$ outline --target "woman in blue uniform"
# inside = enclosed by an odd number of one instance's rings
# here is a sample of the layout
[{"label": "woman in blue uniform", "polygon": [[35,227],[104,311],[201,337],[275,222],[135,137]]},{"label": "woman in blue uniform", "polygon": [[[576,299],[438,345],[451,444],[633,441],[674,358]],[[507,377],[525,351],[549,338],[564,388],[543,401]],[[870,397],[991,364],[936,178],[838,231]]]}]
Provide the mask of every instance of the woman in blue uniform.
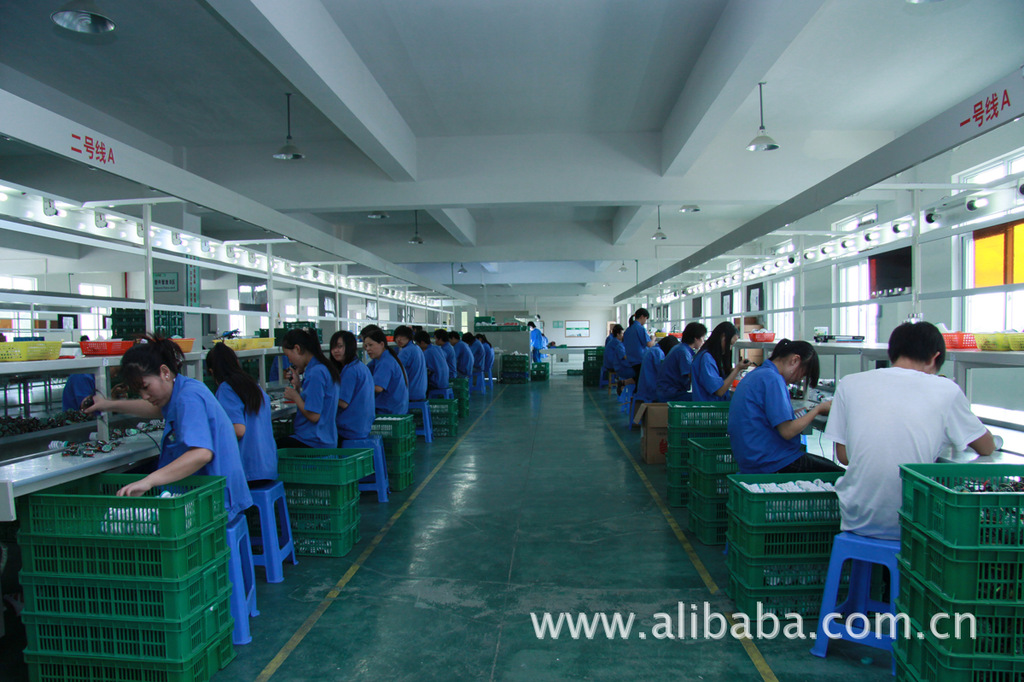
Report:
[{"label": "woman in blue uniform", "polygon": [[740,372],[750,366],[750,362],[743,358],[734,368],[731,364],[731,348],[738,339],[738,333],[734,325],[724,321],[715,327],[707,341],[695,356],[692,365],[691,373],[692,396],[694,401],[724,401],[729,399],[729,388]]},{"label": "woman in blue uniform", "polygon": [[227,415],[214,396],[203,383],[179,373],[185,359],[180,349],[172,340],[147,336],[144,343],[137,344],[127,351],[120,362],[121,378],[143,398],[132,400],[109,400],[97,394],[88,412],[121,412],[149,418],[164,418],[165,424],[156,471],[117,490],[118,496],[141,496],[156,487],[170,484],[192,475],[222,476],[226,478],[225,505],[230,520],[253,504],[239,454],[237,438]]},{"label": "woman in blue uniform", "polygon": [[234,350],[222,343],[216,343],[206,356],[206,367],[216,383],[216,398],[227,414],[236,435],[243,467],[248,481],[253,486],[277,480],[277,452],[274,440],[269,397],[254,379],[243,370]]},{"label": "woman in blue uniform", "polygon": [[456,353],[448,332],[442,329],[439,329],[434,332],[435,345],[443,352],[448,367],[449,375],[449,381],[457,377],[457,370]]},{"label": "woman in blue uniform", "polygon": [[775,347],[768,361],[747,375],[737,388],[729,409],[728,431],[734,455],[741,473],[799,473],[844,471],[841,467],[824,458],[806,453],[801,445],[801,434],[818,414],[828,414],[831,402],[821,403],[798,418],[794,412],[787,385],[801,383],[806,379],[811,387],[818,385],[819,363],[815,349],[808,342],[783,339]]},{"label": "woman in blue uniform", "polygon": [[471,340],[476,340],[468,333],[461,335],[456,332],[451,332],[454,347],[456,355],[457,367],[459,377],[470,378],[472,375],[475,359],[472,351],[470,345]]},{"label": "woman in blue uniform", "polygon": [[366,365],[357,359],[357,342],[353,333],[346,331],[339,331],[333,335],[330,341],[331,362],[340,374],[338,393],[338,410],[336,420],[340,448],[345,440],[365,439],[369,437],[375,416],[374,386],[372,375]]},{"label": "woman in blue uniform", "polygon": [[638,308],[630,318],[628,327],[623,333],[623,342],[627,364],[632,368],[634,377],[639,379],[641,371],[641,365],[644,349],[655,345],[655,341],[651,339],[645,327],[649,317],[649,312],[644,308]]},{"label": "woman in blue uniform", "polygon": [[658,402],[687,401],[691,400],[691,367],[695,354],[701,347],[707,334],[707,329],[703,324],[696,322],[691,322],[684,328],[681,341],[666,357],[659,370],[657,382]]},{"label": "woman in blue uniform", "polygon": [[674,336],[666,336],[657,342],[655,346],[645,351],[641,365],[641,369],[635,395],[637,400],[644,402],[655,402],[657,398],[656,386],[659,368],[667,355],[678,345],[679,339]]},{"label": "woman in blue uniform", "polygon": [[473,356],[473,365],[472,370],[474,374],[483,372],[486,353],[484,349],[484,344],[477,337],[470,333],[466,333],[463,338],[469,346]]},{"label": "woman in blue uniform", "polygon": [[414,342],[422,350],[427,371],[428,387],[428,397],[441,397],[449,387],[449,367],[442,349],[436,345],[432,345],[430,335],[425,331],[420,330],[414,333]]},{"label": "woman in blue uniform", "polygon": [[406,375],[394,349],[389,347],[385,336],[380,329],[367,334],[364,340],[364,347],[370,358],[374,361],[373,374],[376,414],[392,414],[403,415],[408,413],[409,394]]},{"label": "woman in blue uniform", "polygon": [[417,344],[413,343],[414,332],[410,327],[403,325],[395,329],[393,336],[395,343],[399,348],[398,357],[403,366],[408,381],[409,395],[410,402],[421,402],[427,399],[427,391],[428,383],[426,363],[422,350]]},{"label": "woman in blue uniform", "polygon": [[290,373],[290,384],[284,392],[284,399],[293,401],[297,408],[294,424],[294,435],[279,438],[277,444],[279,448],[303,447],[333,449],[337,447],[338,438],[336,420],[338,406],[337,397],[338,370],[325,358],[317,336],[301,329],[291,329],[284,335],[281,345],[283,352],[291,364]]},{"label": "woman in blue uniform", "polygon": [[546,344],[543,340],[543,335],[540,329],[538,329],[533,321],[528,322],[528,326],[530,333],[530,342],[532,361],[538,363],[541,359],[541,350],[545,348]]},{"label": "woman in blue uniform", "polygon": [[485,375],[486,376],[491,374],[495,357],[494,351],[492,346],[487,338],[484,334],[476,334],[476,338],[482,345],[484,352],[483,370]]}]

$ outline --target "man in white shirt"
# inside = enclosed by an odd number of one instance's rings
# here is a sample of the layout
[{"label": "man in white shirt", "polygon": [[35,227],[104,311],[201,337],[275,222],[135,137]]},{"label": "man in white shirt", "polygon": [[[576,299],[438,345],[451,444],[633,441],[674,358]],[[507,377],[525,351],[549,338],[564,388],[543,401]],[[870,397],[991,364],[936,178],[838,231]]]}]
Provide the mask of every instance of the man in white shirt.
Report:
[{"label": "man in white shirt", "polygon": [[983,456],[996,450],[993,436],[972,412],[966,396],[953,381],[936,375],[945,360],[945,345],[939,330],[929,322],[903,323],[895,329],[889,339],[888,353],[892,367],[849,375],[841,380],[832,405],[825,434],[835,442],[838,460],[849,467],[836,486],[840,504],[842,530],[880,539],[897,540],[901,537],[897,512],[902,504],[902,482],[898,472],[901,464],[934,462],[950,445],[960,450],[970,447]]}]

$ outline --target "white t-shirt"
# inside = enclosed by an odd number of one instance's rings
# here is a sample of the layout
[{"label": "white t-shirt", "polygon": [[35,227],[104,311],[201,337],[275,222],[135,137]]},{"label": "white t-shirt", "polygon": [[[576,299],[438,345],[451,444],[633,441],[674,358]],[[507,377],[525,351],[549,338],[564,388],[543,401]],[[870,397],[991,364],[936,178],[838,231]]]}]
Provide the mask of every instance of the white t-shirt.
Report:
[{"label": "white t-shirt", "polygon": [[825,435],[846,447],[849,464],[846,472],[836,484],[842,518],[841,529],[870,537],[899,540],[900,534],[898,514],[902,501],[902,482],[899,475],[899,464],[932,463],[951,445],[961,450],[986,433],[986,428],[971,411],[967,398],[952,380],[915,370],[891,367],[850,375],[840,381],[829,415]]}]

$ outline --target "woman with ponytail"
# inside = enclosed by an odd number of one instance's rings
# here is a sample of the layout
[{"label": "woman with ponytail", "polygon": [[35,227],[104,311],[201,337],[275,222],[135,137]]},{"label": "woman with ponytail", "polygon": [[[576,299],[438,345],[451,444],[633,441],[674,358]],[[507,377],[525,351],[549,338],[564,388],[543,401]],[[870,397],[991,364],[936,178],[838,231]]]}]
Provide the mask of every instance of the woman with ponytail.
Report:
[{"label": "woman with ponytail", "polygon": [[206,367],[216,384],[215,396],[232,423],[238,442],[242,465],[250,485],[257,485],[277,480],[277,454],[274,440],[269,397],[253,378],[243,370],[234,350],[223,343],[216,343],[206,355]]},{"label": "woman with ponytail", "polygon": [[655,345],[655,340],[650,337],[645,326],[649,319],[649,312],[644,308],[638,308],[629,319],[627,327],[623,335],[623,345],[627,363],[632,369],[634,378],[639,380],[643,356],[646,349]]},{"label": "woman with ponytail", "polygon": [[729,322],[723,322],[715,327],[708,339],[694,357],[691,369],[691,379],[692,397],[694,401],[725,401],[729,399],[728,391],[740,372],[752,364],[744,358],[734,367],[731,362],[731,348],[738,339],[738,332],[735,326]]},{"label": "woman with ponytail", "polygon": [[181,373],[184,357],[179,347],[171,340],[147,335],[142,341],[127,351],[120,362],[121,376],[126,384],[141,395],[141,400],[110,400],[97,394],[88,412],[122,412],[148,418],[164,418],[165,424],[156,471],[118,490],[118,496],[141,496],[156,487],[170,484],[192,475],[222,476],[226,478],[225,505],[230,520],[252,504],[238,449],[238,441],[229,418],[214,396],[204,384]]},{"label": "woman with ponytail", "polygon": [[389,346],[384,333],[380,330],[375,330],[364,336],[364,348],[373,362],[373,373],[376,414],[408,414],[409,393],[406,375],[395,350]]},{"label": "woman with ponytail", "polygon": [[336,418],[338,406],[337,397],[339,374],[335,366],[327,360],[315,335],[301,329],[291,329],[284,335],[281,345],[284,354],[291,365],[289,379],[291,385],[286,388],[283,398],[295,402],[297,409],[294,425],[294,434],[278,439],[277,446],[281,448],[302,447],[332,449],[337,448],[338,440]]},{"label": "woman with ponytail", "polygon": [[369,438],[375,416],[375,404],[373,379],[367,366],[356,357],[357,348],[355,335],[351,332],[343,330],[335,333],[330,340],[331,361],[340,373],[338,396],[337,429],[340,444],[347,440],[360,440]]}]

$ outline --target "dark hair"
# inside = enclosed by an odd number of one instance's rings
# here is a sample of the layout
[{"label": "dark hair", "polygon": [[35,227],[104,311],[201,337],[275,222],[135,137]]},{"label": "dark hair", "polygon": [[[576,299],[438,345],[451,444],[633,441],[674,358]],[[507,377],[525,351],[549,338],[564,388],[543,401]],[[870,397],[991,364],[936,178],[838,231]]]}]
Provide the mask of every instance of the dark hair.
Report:
[{"label": "dark hair", "polygon": [[339,374],[342,369],[356,359],[357,347],[357,342],[354,334],[346,330],[341,330],[332,335],[330,342],[330,349],[334,348],[340,339],[344,347],[344,354],[342,362],[338,363],[331,354],[329,360],[338,370]]},{"label": "dark hair", "polygon": [[698,322],[692,322],[687,324],[682,333],[682,343],[690,345],[699,338],[705,337],[707,334],[707,330],[706,326]]},{"label": "dark hair", "polygon": [[528,323],[528,327],[530,327],[535,328],[536,326],[534,322],[533,321],[529,321]]},{"label": "dark hair", "polygon": [[648,310],[641,307],[634,311],[630,318],[630,325],[638,317],[644,317],[649,318],[650,314]]},{"label": "dark hair", "polygon": [[936,370],[940,369],[945,360],[946,350],[945,342],[940,331],[933,324],[923,321],[915,323],[906,322],[896,327],[890,335],[888,343],[888,354],[890,361],[894,363],[901,357],[924,363],[930,362],[937,352],[939,354],[936,363]]},{"label": "dark hair", "polygon": [[431,345],[431,338],[430,334],[423,330],[419,330],[414,333],[413,342],[417,344],[417,345],[422,344]]},{"label": "dark hair", "polygon": [[247,413],[257,414],[264,403],[263,393],[257,382],[243,370],[234,350],[223,343],[216,343],[208,352],[206,358],[206,365],[208,370],[212,375],[217,385],[226,382],[241,400]]},{"label": "dark hair", "polygon": [[137,392],[141,388],[144,377],[160,375],[160,366],[167,366],[175,376],[180,373],[184,360],[184,354],[178,345],[171,339],[159,337],[150,334],[146,334],[141,337],[140,342],[131,347],[123,356],[120,364],[122,380],[133,390]]},{"label": "dark hair", "polygon": [[471,345],[476,342],[476,338],[471,333],[467,332],[462,335],[461,340],[469,345]]},{"label": "dark hair", "polygon": [[450,338],[449,334],[446,330],[442,329],[438,329],[434,331],[433,335],[435,339],[440,340],[447,342]]},{"label": "dark hair", "polygon": [[679,339],[673,335],[668,335],[657,342],[658,347],[667,355],[672,349],[674,347],[679,344]]},{"label": "dark hair", "polygon": [[613,337],[616,336],[624,331],[623,325],[619,324],[615,324],[611,330],[611,334]]},{"label": "dark hair", "polygon": [[732,369],[730,348],[724,348],[738,333],[736,327],[728,321],[723,321],[716,326],[703,346],[702,351],[706,352],[713,358],[721,376],[726,377]]},{"label": "dark hair", "polygon": [[476,334],[476,338],[488,346],[491,346],[491,344],[485,335],[481,333],[482,334]]},{"label": "dark hair", "polygon": [[795,355],[799,356],[801,360],[801,366],[804,370],[809,384],[812,388],[817,386],[820,374],[820,369],[818,356],[812,345],[805,341],[792,341],[788,339],[783,339],[777,343],[768,360],[783,359]]},{"label": "dark hair", "polygon": [[410,327],[405,325],[401,325],[395,329],[392,335],[394,339],[400,336],[412,340],[414,336],[414,332]]},{"label": "dark hair", "polygon": [[459,332],[453,330],[448,333],[449,340],[453,339],[457,341],[461,339],[461,334],[459,334]]},{"label": "dark hair", "polygon": [[381,328],[377,325],[373,324],[369,324],[364,327],[360,330],[359,335],[360,339],[365,339],[371,332],[376,331],[381,331]]},{"label": "dark hair", "polygon": [[318,339],[315,334],[301,329],[293,329],[286,332],[281,343],[281,347],[289,350],[298,347],[309,353],[328,369],[332,382],[337,382],[340,376],[337,368],[325,357]]},{"label": "dark hair", "polygon": [[378,328],[368,333],[364,340],[369,339],[384,346],[384,350],[390,353],[394,358],[401,369],[403,376],[407,384],[409,384],[404,365],[399,361],[398,354],[393,347],[389,346],[385,335],[382,330]]}]

